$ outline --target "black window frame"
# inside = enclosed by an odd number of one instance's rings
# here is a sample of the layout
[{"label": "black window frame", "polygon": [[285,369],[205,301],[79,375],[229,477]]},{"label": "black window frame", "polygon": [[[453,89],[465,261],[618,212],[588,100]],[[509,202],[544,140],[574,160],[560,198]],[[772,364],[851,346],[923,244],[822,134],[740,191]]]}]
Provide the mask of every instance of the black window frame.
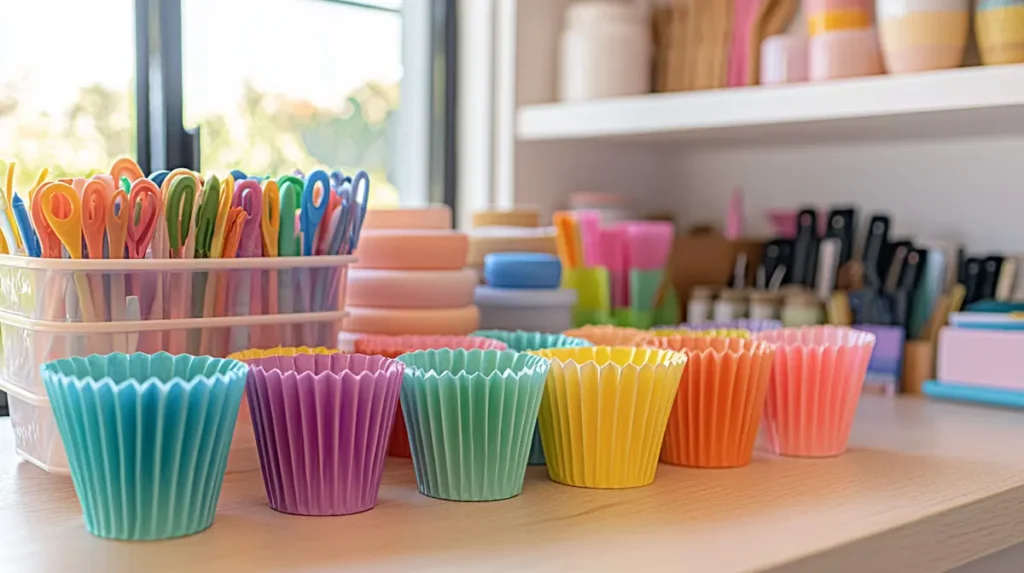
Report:
[{"label": "black window frame", "polygon": [[[182,167],[200,171],[200,128],[183,125],[183,120],[182,11],[181,0],[135,0],[136,102],[137,128],[137,161],[144,172]],[[456,0],[405,0],[430,2],[430,68],[429,170],[428,201],[433,204],[446,204],[456,213],[456,78],[457,72],[456,47]],[[396,9],[358,0],[319,0],[369,9],[391,11]]]}]

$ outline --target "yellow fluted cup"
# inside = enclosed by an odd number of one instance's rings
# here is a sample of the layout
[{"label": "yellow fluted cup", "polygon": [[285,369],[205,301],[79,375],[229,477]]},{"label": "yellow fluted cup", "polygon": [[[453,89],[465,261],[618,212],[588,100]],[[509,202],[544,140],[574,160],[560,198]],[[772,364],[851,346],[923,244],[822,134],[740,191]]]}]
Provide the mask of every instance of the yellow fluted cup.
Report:
[{"label": "yellow fluted cup", "polygon": [[538,419],[549,475],[555,482],[579,487],[615,489],[645,486],[653,482],[667,422],[687,358],[686,354],[669,350],[645,348],[597,346],[538,350],[530,352],[551,360]]},{"label": "yellow fluted cup", "polygon": [[303,346],[301,347],[278,347],[267,349],[249,349],[230,354],[227,358],[245,362],[262,358],[274,356],[293,356],[301,354],[333,354],[339,352],[337,349],[329,349],[325,347],[320,347],[312,348]]}]

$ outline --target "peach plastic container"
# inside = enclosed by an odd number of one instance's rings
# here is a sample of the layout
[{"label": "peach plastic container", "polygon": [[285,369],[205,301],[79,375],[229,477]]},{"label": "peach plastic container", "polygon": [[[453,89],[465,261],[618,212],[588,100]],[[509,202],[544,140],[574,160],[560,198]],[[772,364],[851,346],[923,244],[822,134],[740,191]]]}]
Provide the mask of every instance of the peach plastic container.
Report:
[{"label": "peach plastic container", "polygon": [[364,231],[376,229],[451,229],[453,225],[453,215],[450,207],[441,205],[419,208],[377,209],[368,209],[363,226]]},{"label": "peach plastic container", "polygon": [[816,326],[782,329],[758,334],[757,339],[777,345],[764,411],[765,434],[770,449],[780,455],[803,457],[826,457],[839,455],[845,451],[875,340],[874,334],[846,327]]},{"label": "peach plastic container", "polygon": [[876,29],[871,27],[866,29],[837,31],[818,35],[809,39],[808,57],[809,65],[809,76],[812,81],[846,78],[881,74],[883,70]]},{"label": "peach plastic container", "polygon": [[[431,349],[480,349],[507,350],[507,345],[503,342],[485,337],[471,336],[411,335],[405,336],[365,335],[354,339],[354,351],[359,354],[384,356],[393,359],[410,352]],[[407,430],[401,406],[399,402],[396,413],[388,454],[394,457],[411,458],[411,451]],[[339,334],[338,346],[342,348],[345,346],[344,334]]]},{"label": "peach plastic container", "polygon": [[468,306],[474,303],[474,290],[480,280],[477,272],[469,269],[407,271],[401,270],[365,269],[351,269],[348,276],[347,304],[359,307],[422,309],[452,308]]},{"label": "peach plastic container", "polygon": [[806,38],[789,35],[775,35],[767,38],[761,43],[760,58],[760,85],[773,85],[808,81],[808,47]]},{"label": "peach plastic container", "polygon": [[689,358],[682,375],[676,398],[672,407],[661,452],[661,462],[675,465],[704,468],[729,468],[747,466],[751,461],[764,406],[775,351],[774,346],[766,342],[747,339],[692,336],[672,336],[652,339],[651,346],[686,352]]},{"label": "peach plastic container", "polygon": [[355,255],[359,258],[352,268],[411,270],[461,270],[466,264],[469,246],[467,234],[455,231],[440,229],[376,229],[362,232]]}]

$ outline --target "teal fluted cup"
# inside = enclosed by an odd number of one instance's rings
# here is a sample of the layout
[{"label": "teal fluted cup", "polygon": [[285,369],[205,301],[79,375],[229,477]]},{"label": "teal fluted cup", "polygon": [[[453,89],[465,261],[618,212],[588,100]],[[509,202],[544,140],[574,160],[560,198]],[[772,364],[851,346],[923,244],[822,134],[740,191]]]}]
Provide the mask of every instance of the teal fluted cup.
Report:
[{"label": "teal fluted cup", "polygon": [[73,483],[81,505],[87,531],[99,537],[122,540],[160,540],[191,535],[211,527],[227,463],[233,433],[249,367],[236,360],[161,353],[151,355],[145,353],[96,355],[58,360],[42,365],[42,375],[69,461]]},{"label": "teal fluted cup", "polygon": [[[511,349],[521,352],[554,348],[594,346],[591,342],[582,338],[567,336],[560,333],[547,333],[516,330],[479,330],[472,335],[489,338],[503,342]],[[534,432],[529,458],[528,465],[545,465],[546,461],[538,427]]]},{"label": "teal fluted cup", "polygon": [[550,363],[546,359],[509,350],[439,349],[413,352],[399,356],[398,361],[406,365],[401,392],[401,402],[409,436],[414,470],[420,492],[431,497],[455,501],[492,501],[514,497],[522,491],[526,467],[546,378]]}]

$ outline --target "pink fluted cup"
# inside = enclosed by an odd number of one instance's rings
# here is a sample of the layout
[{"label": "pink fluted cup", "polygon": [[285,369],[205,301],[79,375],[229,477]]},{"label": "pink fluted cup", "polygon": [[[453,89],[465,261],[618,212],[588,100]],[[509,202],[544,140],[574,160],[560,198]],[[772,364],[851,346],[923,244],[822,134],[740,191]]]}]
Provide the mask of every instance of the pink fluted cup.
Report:
[{"label": "pink fluted cup", "polygon": [[842,454],[846,448],[875,340],[873,334],[846,327],[816,326],[784,329],[760,333],[757,338],[777,345],[765,406],[763,425],[769,447],[775,454],[800,457],[828,457]]}]

